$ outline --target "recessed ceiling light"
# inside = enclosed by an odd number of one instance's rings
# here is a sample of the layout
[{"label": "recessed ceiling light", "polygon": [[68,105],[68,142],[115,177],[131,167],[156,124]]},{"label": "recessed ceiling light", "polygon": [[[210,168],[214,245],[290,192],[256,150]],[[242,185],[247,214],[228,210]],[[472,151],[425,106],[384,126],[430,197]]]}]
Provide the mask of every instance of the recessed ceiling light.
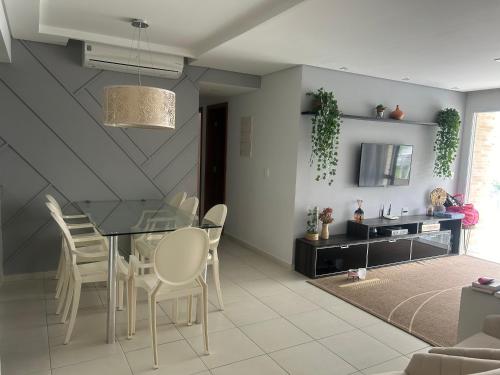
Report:
[{"label": "recessed ceiling light", "polygon": [[408,77],[403,77],[402,80],[404,81],[408,81],[411,79]]},{"label": "recessed ceiling light", "polygon": [[348,70],[348,68],[344,66],[340,67],[339,69],[344,71]]}]

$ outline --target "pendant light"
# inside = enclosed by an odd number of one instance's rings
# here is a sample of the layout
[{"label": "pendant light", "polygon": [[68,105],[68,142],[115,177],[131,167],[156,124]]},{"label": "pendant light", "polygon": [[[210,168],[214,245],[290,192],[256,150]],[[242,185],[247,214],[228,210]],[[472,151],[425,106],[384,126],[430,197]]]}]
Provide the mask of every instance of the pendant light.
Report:
[{"label": "pendant light", "polygon": [[159,88],[142,86],[141,81],[141,68],[140,53],[141,31],[149,26],[147,22],[141,19],[135,19],[130,23],[133,27],[138,29],[137,57],[138,79],[138,85],[120,85],[106,86],[104,89],[104,101],[103,105],[104,113],[104,125],[125,128],[175,129],[175,93],[171,91]]}]

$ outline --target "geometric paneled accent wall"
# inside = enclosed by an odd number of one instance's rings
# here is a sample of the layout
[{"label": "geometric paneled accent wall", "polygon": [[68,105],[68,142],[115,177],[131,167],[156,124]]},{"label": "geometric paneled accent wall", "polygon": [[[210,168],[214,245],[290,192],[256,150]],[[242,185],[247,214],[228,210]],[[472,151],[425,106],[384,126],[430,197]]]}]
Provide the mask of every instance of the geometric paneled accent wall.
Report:
[{"label": "geometric paneled accent wall", "polygon": [[102,126],[101,101],[103,87],[112,84],[135,84],[138,78],[133,75],[85,68],[81,67],[81,43],[73,42],[64,47],[24,41],[13,40],[12,48],[13,64],[0,64],[0,183],[3,187],[2,218],[4,275],[55,269],[60,245],[58,232],[44,205],[46,194],[51,193],[70,211],[70,201],[157,198],[167,197],[180,189],[196,195],[198,190],[200,125],[198,115],[199,92],[197,82],[208,69],[187,66],[178,81],[142,76],[142,84],[164,88],[176,92],[176,130],[148,130],[111,128]]}]

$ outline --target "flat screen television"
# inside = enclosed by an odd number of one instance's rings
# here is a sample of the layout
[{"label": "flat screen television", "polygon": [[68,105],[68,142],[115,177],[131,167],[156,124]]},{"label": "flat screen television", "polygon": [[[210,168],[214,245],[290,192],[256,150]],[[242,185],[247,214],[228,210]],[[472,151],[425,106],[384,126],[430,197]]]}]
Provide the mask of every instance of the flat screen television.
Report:
[{"label": "flat screen television", "polygon": [[413,145],[382,144],[364,143],[361,146],[361,154],[358,186],[363,187],[396,186],[402,186],[409,185],[413,150]]}]

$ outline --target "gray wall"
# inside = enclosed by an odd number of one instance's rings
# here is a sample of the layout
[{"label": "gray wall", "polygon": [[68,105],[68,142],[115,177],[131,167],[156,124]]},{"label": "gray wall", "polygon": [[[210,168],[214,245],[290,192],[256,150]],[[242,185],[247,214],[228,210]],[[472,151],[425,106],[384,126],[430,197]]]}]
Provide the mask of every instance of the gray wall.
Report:
[{"label": "gray wall", "polygon": [[[392,203],[393,213],[399,215],[402,206],[408,207],[411,214],[423,213],[428,202],[428,193],[438,185],[453,193],[457,191],[457,179],[446,180],[433,177],[434,152],[433,145],[437,129],[436,127],[370,122],[344,119],[341,129],[339,153],[339,163],[334,183],[331,187],[326,183],[314,182],[315,172],[309,165],[310,147],[311,116],[302,116],[298,148],[297,177],[295,204],[295,235],[302,235],[305,230],[305,213],[307,208],[317,205],[321,208],[328,206],[333,207],[336,222],[332,228],[334,233],[344,233],[346,228],[346,220],[351,219],[356,206],[356,199],[363,199],[365,214],[369,217],[376,217],[381,204]],[[320,87],[334,91],[341,109],[344,113],[358,115],[373,115],[373,108],[380,103],[387,105],[390,111],[398,104],[405,113],[408,120],[435,121],[436,114],[440,109],[448,107],[456,108],[464,119],[466,94],[457,92],[412,84],[305,66],[302,73],[302,110],[310,109],[310,100],[305,94]],[[358,160],[361,142],[372,143],[398,143],[414,145],[414,150],[410,185],[402,187],[370,188],[357,186]],[[455,165],[455,176],[457,176],[459,161]]]},{"label": "gray wall", "polygon": [[[111,84],[136,84],[135,75],[81,68],[81,45],[74,42],[65,47],[21,41],[12,41],[13,64],[0,64],[0,185],[4,185],[4,201],[2,214],[4,245],[4,274],[25,273],[53,269],[58,256],[59,246],[57,232],[44,206],[45,194],[52,193],[65,207],[70,201],[87,200],[106,200],[167,197],[175,191],[183,190],[197,195],[198,183],[198,159],[200,127],[198,113],[199,92],[197,82],[206,75],[211,73],[210,69],[187,66],[181,78],[177,80],[143,77],[143,84],[166,88],[176,92],[176,131],[170,131],[108,128],[101,125],[101,94],[103,86]],[[217,71],[214,76],[222,76],[221,71]]]}]

